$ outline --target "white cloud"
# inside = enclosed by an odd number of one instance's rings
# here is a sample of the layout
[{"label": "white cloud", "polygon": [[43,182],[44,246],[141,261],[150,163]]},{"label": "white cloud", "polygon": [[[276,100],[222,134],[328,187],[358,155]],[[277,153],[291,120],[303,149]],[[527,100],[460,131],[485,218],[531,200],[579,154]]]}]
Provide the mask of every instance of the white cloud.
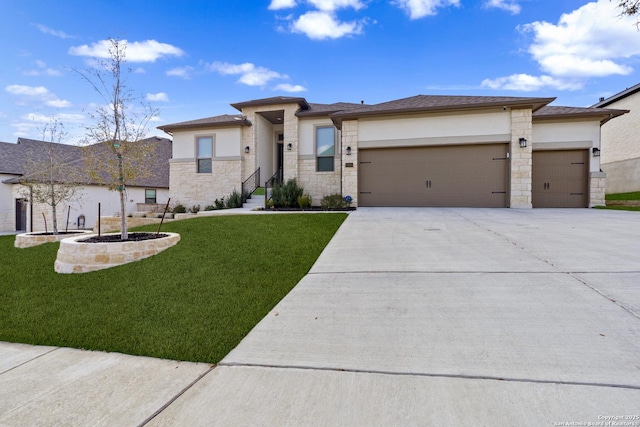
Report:
[{"label": "white cloud", "polygon": [[277,79],[287,79],[288,76],[251,63],[236,64],[232,64],[224,62],[216,62],[206,65],[209,70],[217,72],[222,75],[241,75],[237,82],[252,86],[265,86],[270,80]]},{"label": "white cloud", "polygon": [[16,85],[9,85],[4,89],[9,93],[15,95],[38,96],[44,96],[50,93],[48,89],[42,86],[32,87],[34,86]]},{"label": "white cloud", "polygon": [[72,104],[68,101],[59,99],[56,95],[50,92],[45,86],[10,85],[5,87],[5,91],[13,95],[23,98],[23,99],[28,98],[33,99],[44,104],[45,105],[58,108],[63,108],[70,107]]},{"label": "white cloud", "polygon": [[282,84],[275,85],[274,90],[294,93],[297,92],[303,92],[307,90],[304,86],[300,85],[294,85],[287,83],[282,83]]},{"label": "white cloud", "polygon": [[134,70],[135,75],[136,74],[145,74],[146,72],[145,68],[139,67]]},{"label": "white cloud", "polygon": [[84,121],[85,117],[81,114],[66,114],[52,115],[50,116],[39,113],[30,113],[22,117],[22,119],[40,123],[49,123],[56,119],[62,122],[67,122],[80,123]]},{"label": "white cloud", "polygon": [[522,31],[533,33],[534,39],[529,51],[544,71],[556,76],[603,76],[615,74],[629,74],[633,70],[621,60],[640,55],[640,45],[634,17],[621,17],[615,3],[608,0],[600,0],[585,5],[560,17],[558,24],[537,21],[522,27]]},{"label": "white cloud", "polygon": [[75,37],[68,35],[62,31],[56,30],[54,30],[44,25],[36,23],[31,24],[43,33],[51,35],[61,38],[66,39],[71,38],[75,38]]},{"label": "white cloud", "polygon": [[560,90],[577,90],[583,87],[583,83],[576,81],[567,81],[546,75],[538,76],[533,76],[526,74],[514,74],[510,76],[493,79],[485,79],[481,84],[482,87],[487,87],[496,90],[508,90],[529,92],[538,91],[546,87],[550,87]]},{"label": "white cloud", "polygon": [[519,14],[521,10],[521,6],[514,1],[506,0],[489,0],[484,3],[484,8],[496,8],[504,10],[509,12],[514,15]]},{"label": "white cloud", "polygon": [[320,11],[331,12],[341,8],[346,8],[350,7],[356,10],[366,7],[360,0],[306,0],[311,4]]},{"label": "white cloud", "polygon": [[586,4],[571,12],[562,14],[556,24],[543,21],[537,21],[518,28],[525,34],[532,34],[533,38],[528,51],[543,73],[540,77],[524,74],[515,74],[510,76],[484,80],[482,84],[485,87],[513,90],[531,91],[549,87],[560,90],[575,90],[583,87],[588,78],[616,75],[627,75],[633,72],[630,59],[640,57],[640,41],[635,18],[621,16],[615,2],[608,0],[600,0]]},{"label": "white cloud", "polygon": [[166,73],[167,76],[171,76],[180,77],[186,79],[190,79],[191,77],[191,72],[193,71],[193,67],[189,66],[184,66],[186,67],[179,67],[168,70]]},{"label": "white cloud", "polygon": [[[126,46],[125,57],[128,62],[155,62],[157,59],[169,56],[180,56],[184,55],[184,50],[169,44],[159,42],[155,40],[148,40],[141,42],[129,42],[123,39],[119,41]],[[110,40],[102,40],[90,45],[82,45],[69,48],[69,54],[79,56],[83,56],[106,59],[110,58],[109,50],[111,46]]]},{"label": "white cloud", "polygon": [[53,76],[61,76],[61,71],[48,67],[45,62],[40,60],[36,60],[35,63],[38,69],[29,70],[23,72],[24,75],[31,76],[38,76],[42,75]]},{"label": "white cloud", "polygon": [[460,0],[395,0],[391,3],[399,7],[409,14],[410,19],[417,19],[437,14],[436,9],[451,6],[460,6]]},{"label": "white cloud", "polygon": [[268,7],[269,10],[279,10],[283,9],[292,8],[296,6],[296,0],[272,0],[269,6]]},{"label": "white cloud", "polygon": [[292,32],[303,33],[308,37],[315,40],[321,40],[329,38],[334,39],[353,34],[361,34],[363,26],[362,22],[339,22],[334,15],[327,12],[313,11],[305,13],[301,16],[292,24]]},{"label": "white cloud", "polygon": [[167,94],[163,92],[161,92],[156,94],[152,94],[150,93],[146,95],[146,99],[149,101],[164,102],[169,102],[169,99]]}]

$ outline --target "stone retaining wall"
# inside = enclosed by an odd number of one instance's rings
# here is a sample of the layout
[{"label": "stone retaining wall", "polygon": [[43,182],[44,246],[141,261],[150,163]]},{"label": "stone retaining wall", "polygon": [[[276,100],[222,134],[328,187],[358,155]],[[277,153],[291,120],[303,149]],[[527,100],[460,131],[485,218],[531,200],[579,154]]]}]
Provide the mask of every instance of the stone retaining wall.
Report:
[{"label": "stone retaining wall", "polygon": [[[117,217],[110,216],[108,217],[100,217],[101,227],[101,233],[106,233],[120,230],[121,218]],[[160,224],[162,218],[153,218],[131,217],[127,217],[127,227],[129,228],[141,226],[151,224]],[[98,225],[97,222],[93,230],[93,234],[98,232]],[[165,217],[164,222],[166,223],[172,220]]]},{"label": "stone retaining wall", "polygon": [[80,234],[83,235],[90,234],[91,231],[76,230],[78,231],[73,231],[62,234],[52,235],[42,235],[41,232],[31,233],[24,233],[16,235],[14,246],[17,248],[24,248],[41,245],[41,244],[60,241],[65,238],[76,237]]},{"label": "stone retaining wall", "polygon": [[87,239],[88,235],[66,238],[61,241],[54,267],[56,273],[84,273],[108,268],[140,260],[157,254],[178,243],[180,239],[180,235],[176,233],[161,233],[169,236],[163,238],[140,241],[97,243],[82,243],[77,240]]}]

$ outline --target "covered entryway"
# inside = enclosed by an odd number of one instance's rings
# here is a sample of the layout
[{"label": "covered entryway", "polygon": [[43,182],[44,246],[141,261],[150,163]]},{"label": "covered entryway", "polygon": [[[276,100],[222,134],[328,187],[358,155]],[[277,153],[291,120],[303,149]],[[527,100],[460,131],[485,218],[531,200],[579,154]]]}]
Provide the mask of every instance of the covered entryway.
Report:
[{"label": "covered entryway", "polygon": [[532,160],[533,164],[532,175],[532,204],[534,208],[586,208],[588,204],[588,177],[589,163],[588,150],[566,150],[562,151],[534,151]]},{"label": "covered entryway", "polygon": [[507,207],[508,199],[507,191],[508,171],[508,144],[480,144],[474,145],[365,149],[359,151],[358,179],[359,191],[359,206],[449,207]]}]

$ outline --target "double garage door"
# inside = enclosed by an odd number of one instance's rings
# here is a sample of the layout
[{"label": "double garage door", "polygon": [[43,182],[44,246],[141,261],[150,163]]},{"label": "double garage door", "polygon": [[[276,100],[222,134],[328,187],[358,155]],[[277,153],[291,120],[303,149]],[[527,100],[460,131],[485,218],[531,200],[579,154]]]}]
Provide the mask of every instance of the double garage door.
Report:
[{"label": "double garage door", "polygon": [[456,207],[506,207],[508,202],[507,191],[508,169],[508,144],[485,144],[481,145],[366,149],[359,150],[359,206],[411,206]]},{"label": "double garage door", "polygon": [[[359,150],[359,206],[453,207],[508,207],[509,169],[508,144],[479,144],[477,145],[366,149]],[[532,199],[533,207],[586,207],[588,203],[588,150],[570,150],[566,151],[545,151],[533,153]]]}]

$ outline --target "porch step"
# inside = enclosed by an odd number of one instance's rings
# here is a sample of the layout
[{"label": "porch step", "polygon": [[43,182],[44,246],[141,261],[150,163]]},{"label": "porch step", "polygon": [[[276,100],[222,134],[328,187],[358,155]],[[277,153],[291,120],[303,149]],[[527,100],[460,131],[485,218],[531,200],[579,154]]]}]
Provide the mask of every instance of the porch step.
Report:
[{"label": "porch step", "polygon": [[250,210],[256,207],[264,207],[264,196],[262,196],[254,195],[243,204],[243,209],[247,209]]}]

